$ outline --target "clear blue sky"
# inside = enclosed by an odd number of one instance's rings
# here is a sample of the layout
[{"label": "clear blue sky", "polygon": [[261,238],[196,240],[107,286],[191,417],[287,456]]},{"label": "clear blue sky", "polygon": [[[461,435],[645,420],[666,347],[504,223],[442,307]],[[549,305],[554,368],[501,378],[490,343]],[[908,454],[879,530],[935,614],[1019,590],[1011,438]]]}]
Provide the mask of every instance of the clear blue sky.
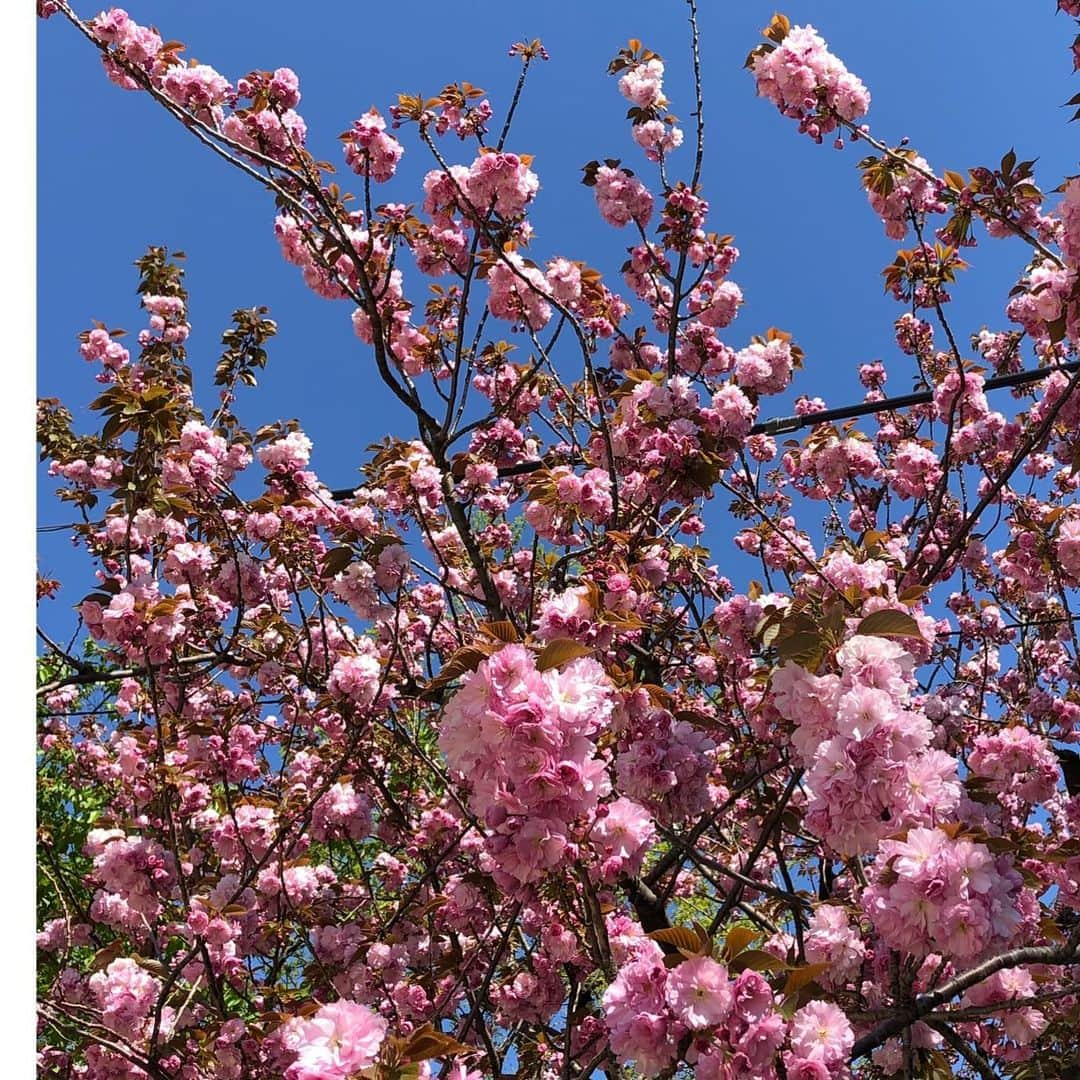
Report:
[{"label": "clear blue sky", "polygon": [[[145,95],[123,92],[106,81],[94,50],[59,15],[38,27],[38,393],[63,397],[85,430],[91,421],[83,406],[96,393],[92,369],[77,354],[76,334],[96,318],[134,331],[144,324],[136,304],[133,262],[150,243],[186,250],[193,330],[188,351],[204,407],[213,403],[211,376],[231,310],[266,303],[280,327],[260,389],[241,400],[239,414],[252,424],[295,416],[315,442],[313,465],[331,487],[352,483],[366,445],[388,433],[411,434],[406,417],[377,380],[368,350],[352,335],[349,306],[315,298],[280,256],[272,233],[273,205],[264,191],[205,151]],[[691,127],[688,27],[682,0],[609,2],[464,0],[453,6],[421,0],[401,6],[325,0],[316,5],[260,0],[129,0],[128,11],[233,80],[251,68],[293,67],[300,76],[310,147],[317,156],[340,161],[338,134],[373,104],[385,110],[399,90],[432,94],[461,78],[485,88],[500,118],[518,70],[505,51],[512,40],[542,36],[552,61],[535,66],[509,149],[533,153],[542,188],[535,205],[535,259],[561,255],[584,260],[609,274],[615,288],[629,235],[603,225],[579,169],[592,158],[618,157],[646,178],[652,173],[630,138],[624,103],[605,65],[634,36],[665,57],[670,107]],[[891,326],[900,309],[883,295],[879,271],[895,253],[859,187],[859,146],[840,152],[811,143],[755,93],[742,61],[777,5],[750,0],[731,5],[703,0],[701,20],[707,127],[704,185],[714,230],[734,234],[743,255],[733,275],[748,300],[725,338],[737,348],[772,324],[792,332],[807,354],[807,367],[795,388],[841,405],[862,396],[854,374],[859,364],[878,357],[892,363],[891,392],[907,392],[909,367],[894,349]],[[994,163],[1013,145],[1022,158],[1040,156],[1036,178],[1046,190],[1076,170],[1079,129],[1060,106],[1076,91],[1068,50],[1073,22],[1053,12],[1054,0],[992,0],[976,5],[915,0],[890,6],[859,0],[807,0],[782,7],[795,23],[812,23],[874,95],[869,120],[876,134],[894,144],[905,134],[936,170]],[[953,319],[962,341],[982,326],[1004,327],[1004,296],[1027,257],[1019,244],[987,241],[969,253],[973,267],[954,291]],[[384,201],[418,201],[418,180],[432,165],[405,129],[406,154],[397,178],[378,192]],[[65,578],[73,565],[65,540],[43,536],[41,569]],[[63,507],[46,497],[39,506],[43,524],[65,519]],[[61,607],[76,602],[92,584],[86,577],[61,594]],[[673,178],[690,171],[688,144],[670,161]],[[451,136],[444,149],[467,163],[472,156]],[[789,411],[775,398],[763,415]],[[99,10],[74,1],[83,16]]]}]

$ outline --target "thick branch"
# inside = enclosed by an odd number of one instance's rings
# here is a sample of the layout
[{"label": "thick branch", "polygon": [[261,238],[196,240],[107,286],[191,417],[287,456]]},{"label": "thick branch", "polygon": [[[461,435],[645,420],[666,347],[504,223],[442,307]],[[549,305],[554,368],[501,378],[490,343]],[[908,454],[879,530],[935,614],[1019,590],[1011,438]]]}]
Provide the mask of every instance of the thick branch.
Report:
[{"label": "thick branch", "polygon": [[1066,965],[1080,963],[1080,941],[1071,941],[1065,945],[1024,947],[1004,953],[988,960],[931,992],[917,996],[913,1005],[880,1024],[856,1042],[852,1051],[852,1061],[864,1056],[883,1043],[925,1017],[946,1002],[999,971],[1029,964],[1047,964]]}]

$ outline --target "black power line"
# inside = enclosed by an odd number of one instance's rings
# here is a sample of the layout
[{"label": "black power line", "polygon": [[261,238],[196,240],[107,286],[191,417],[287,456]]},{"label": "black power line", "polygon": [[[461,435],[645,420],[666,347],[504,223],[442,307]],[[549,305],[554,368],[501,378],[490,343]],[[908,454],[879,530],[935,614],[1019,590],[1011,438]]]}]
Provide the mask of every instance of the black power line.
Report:
[{"label": "black power line", "polygon": [[[918,405],[929,403],[933,398],[934,391],[928,390],[876,401],[868,401],[853,405],[796,416],[776,418],[760,423],[751,428],[751,434],[779,435],[789,433],[805,427]],[[1013,373],[986,380],[982,389],[990,390],[1023,385],[1041,380],[1056,372],[1071,373],[1080,369],[1080,361],[1073,361],[1065,364]]]},{"label": "black power line", "polygon": [[[858,417],[870,414],[897,410],[931,402],[935,391],[927,390],[874,401],[865,401],[852,405],[800,415],[775,418],[757,423],[750,430],[751,435],[763,434],[772,436],[791,433],[804,428]],[[1040,381],[1057,372],[1073,373],[1080,369],[1080,360],[1057,365],[1021,371],[992,378],[985,381],[983,389],[988,391],[1025,385]],[[545,467],[544,461],[529,461],[500,469],[497,475],[501,478],[530,473]],[[355,488],[332,490],[331,495],[336,501],[350,498]]]}]

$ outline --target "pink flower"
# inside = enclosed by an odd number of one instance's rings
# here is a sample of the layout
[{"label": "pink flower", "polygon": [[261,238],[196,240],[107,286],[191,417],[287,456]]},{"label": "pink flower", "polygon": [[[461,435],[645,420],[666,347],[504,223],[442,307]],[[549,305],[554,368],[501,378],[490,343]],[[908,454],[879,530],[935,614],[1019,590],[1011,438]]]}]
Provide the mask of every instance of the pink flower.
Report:
[{"label": "pink flower", "polygon": [[809,963],[828,963],[831,967],[818,980],[827,980],[825,985],[842,985],[857,975],[865,953],[865,947],[857,930],[850,925],[848,917],[843,907],[831,904],[821,904],[815,911],[809,922],[808,932],[805,936],[806,957]]},{"label": "pink flower", "polygon": [[704,284],[691,295],[691,309],[702,323],[712,328],[724,328],[733,321],[743,301],[743,294],[738,285],[730,281],[723,281],[715,284],[711,281]]},{"label": "pink flower", "polygon": [[374,702],[382,675],[382,670],[377,654],[368,639],[363,639],[358,645],[358,654],[343,657],[336,662],[327,681],[327,691],[333,695],[347,698],[364,707]]},{"label": "pink flower", "polygon": [[621,967],[615,979],[604,993],[602,1000],[611,1049],[624,1062],[633,1061],[640,1072],[652,1078],[674,1060],[680,1031],[667,1010],[664,994],[667,974],[663,964],[663,952],[653,941],[644,940],[638,950],[635,959]]},{"label": "pink flower", "polygon": [[632,137],[644,151],[647,158],[652,161],[659,161],[661,157],[680,146],[683,140],[683,133],[680,128],[666,124],[660,120],[650,120],[632,126]]},{"label": "pink flower", "polygon": [[784,1060],[785,1069],[788,1080],[830,1080],[834,1075],[827,1066],[820,1061],[803,1058],[798,1058],[786,1053]]},{"label": "pink flower", "polygon": [[520,215],[539,189],[539,182],[536,175],[517,154],[493,152],[483,154],[474,161],[465,179],[465,190],[473,209],[482,216],[494,209],[501,217],[511,218]]},{"label": "pink flower", "polygon": [[767,343],[756,342],[737,353],[735,371],[738,385],[744,389],[753,390],[760,394],[779,393],[787,387],[791,380],[793,369],[793,359],[789,343],[781,339],[775,339]]},{"label": "pink flower", "polygon": [[747,1023],[756,1023],[772,1010],[774,1001],[772,988],[758,972],[747,970],[740,973],[733,986],[733,1002],[735,1015],[741,1021]]},{"label": "pink flower", "polygon": [[597,170],[594,190],[600,214],[606,222],[616,227],[622,227],[634,220],[642,227],[646,226],[651,218],[653,209],[653,197],[644,184],[627,170],[604,165]]},{"label": "pink flower", "polygon": [[404,149],[398,140],[385,132],[385,119],[373,108],[353,123],[344,144],[344,154],[349,167],[360,176],[368,176],[377,182],[385,182],[393,176]]},{"label": "pink flower", "polygon": [[942,213],[948,208],[941,195],[945,185],[927,177],[932,174],[929,165],[921,156],[911,154],[906,165],[890,174],[893,185],[886,195],[868,188],[868,196],[871,207],[884,220],[886,235],[892,239],[901,240],[906,236],[911,213]]},{"label": "pink flower", "polygon": [[512,252],[503,256],[506,261],[498,261],[489,271],[487,281],[489,288],[488,307],[492,315],[516,323],[523,323],[534,330],[542,329],[551,318],[551,308],[544,297],[551,295],[551,287],[544,275],[538,268],[529,265],[516,253]]},{"label": "pink flower", "polygon": [[655,827],[650,814],[641,806],[628,798],[620,797],[607,805],[605,816],[598,819],[592,831],[594,841],[608,859],[615,858],[630,873],[639,868],[647,847],[655,835]]},{"label": "pink flower", "polygon": [[146,971],[133,959],[121,958],[111,962],[105,970],[97,972],[89,978],[89,986],[102,1013],[102,1021],[108,1029],[125,1038],[134,1039],[139,1037],[144,1023],[156,1004],[161,988],[161,982]]},{"label": "pink flower", "polygon": [[581,295],[581,271],[580,266],[564,258],[556,258],[549,262],[546,277],[552,293],[555,299],[564,304],[572,305],[576,303]]},{"label": "pink flower", "polygon": [[1059,526],[1054,547],[1062,568],[1072,580],[1080,579],[1080,517],[1073,514],[1063,518]]},{"label": "pink flower", "polygon": [[169,69],[161,81],[161,90],[178,105],[192,112],[201,118],[206,118],[212,109],[228,102],[232,93],[232,88],[227,80],[211,67],[200,64],[192,67],[174,66]]},{"label": "pink flower", "polygon": [[287,1042],[299,1055],[285,1073],[286,1080],[346,1080],[360,1070],[375,1064],[387,1029],[387,1022],[364,1006],[344,1000],[322,1006],[309,1020],[294,1020],[290,1022]]},{"label": "pink flower", "polygon": [[301,97],[298,77],[292,69],[283,67],[274,70],[269,87],[270,93],[277,103],[284,109],[294,109]]},{"label": "pink flower", "polygon": [[1008,945],[1022,920],[1023,882],[1007,855],[996,859],[985,845],[961,838],[953,839],[940,829],[911,828],[903,841],[884,840],[879,844],[877,866],[882,874],[889,868],[888,884],[876,883],[864,892],[861,904],[886,945],[920,957],[933,951],[967,960],[979,958],[991,944]]},{"label": "pink flower", "polygon": [[989,779],[988,790],[998,793],[1013,792],[1028,804],[1036,804],[1051,798],[1057,786],[1060,764],[1045,739],[1021,726],[1011,726],[992,733],[979,735],[974,742],[974,748],[968,760],[972,774]]},{"label": "pink flower", "polygon": [[637,64],[621,77],[618,86],[621,94],[635,106],[645,109],[659,107],[666,103],[662,91],[662,82],[664,70],[663,62],[657,57]]},{"label": "pink flower", "polygon": [[792,1019],[790,1037],[793,1053],[799,1058],[820,1062],[829,1068],[847,1061],[854,1043],[854,1036],[849,1020],[836,1005],[821,1001],[813,1001],[796,1012]]},{"label": "pink flower", "polygon": [[292,473],[303,469],[309,462],[312,442],[302,432],[292,432],[287,436],[259,449],[257,455],[259,462],[270,471],[280,473]]},{"label": "pink flower", "polygon": [[677,1017],[691,1029],[696,1030],[725,1022],[733,1006],[733,995],[726,968],[711,958],[702,956],[685,961],[672,970],[668,978],[666,993],[667,1003]]},{"label": "pink flower", "polygon": [[842,62],[829,52],[824,41],[812,26],[793,26],[778,47],[758,54],[752,68],[759,95],[773,101],[784,115],[800,120],[800,129],[819,142],[823,135],[837,128],[836,116],[848,121],[854,121],[866,113],[870,103],[870,95],[860,80],[848,71]]}]

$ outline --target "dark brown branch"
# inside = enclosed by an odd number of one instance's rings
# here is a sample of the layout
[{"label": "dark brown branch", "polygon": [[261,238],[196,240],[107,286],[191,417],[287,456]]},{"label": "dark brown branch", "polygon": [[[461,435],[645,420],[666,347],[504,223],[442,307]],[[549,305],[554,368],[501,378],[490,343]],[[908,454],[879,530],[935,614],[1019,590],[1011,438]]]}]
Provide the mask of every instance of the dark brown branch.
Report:
[{"label": "dark brown branch", "polygon": [[900,1033],[925,1017],[946,1002],[999,971],[1027,964],[1069,965],[1080,962],[1080,940],[1057,946],[1034,946],[1019,948],[990,959],[945,984],[937,990],[917,996],[913,1005],[880,1024],[854,1044],[851,1057],[853,1061],[868,1054],[888,1039]]}]

